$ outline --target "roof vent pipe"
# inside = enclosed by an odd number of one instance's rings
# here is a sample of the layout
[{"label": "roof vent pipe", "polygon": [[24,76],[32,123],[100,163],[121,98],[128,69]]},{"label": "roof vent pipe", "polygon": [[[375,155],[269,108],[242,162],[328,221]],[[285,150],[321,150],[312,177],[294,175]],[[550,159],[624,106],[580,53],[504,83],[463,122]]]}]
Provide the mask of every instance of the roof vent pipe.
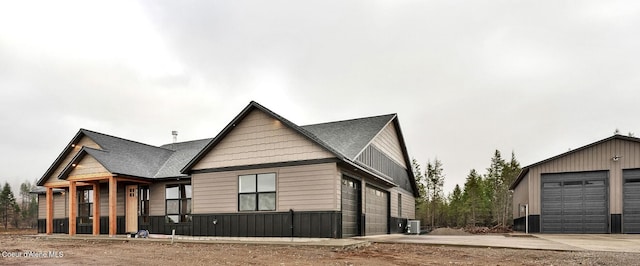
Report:
[{"label": "roof vent pipe", "polygon": [[174,145],[177,141],[178,131],[172,131],[173,141]]}]

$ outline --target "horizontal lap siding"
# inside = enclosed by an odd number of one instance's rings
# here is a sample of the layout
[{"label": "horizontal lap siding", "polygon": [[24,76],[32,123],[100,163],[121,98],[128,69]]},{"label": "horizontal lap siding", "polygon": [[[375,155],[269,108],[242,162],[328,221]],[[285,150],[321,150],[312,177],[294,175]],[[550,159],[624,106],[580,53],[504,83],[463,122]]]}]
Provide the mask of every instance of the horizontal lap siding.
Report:
[{"label": "horizontal lap siding", "polygon": [[46,219],[46,194],[39,194],[38,197],[38,219]]},{"label": "horizontal lap siding", "polygon": [[206,155],[193,167],[193,170],[269,163],[330,158],[336,157],[335,156],[297,132],[289,128],[277,120],[258,110],[254,110],[235,126],[227,136],[223,139]]},{"label": "horizontal lap siding", "polygon": [[[415,219],[415,199],[413,195],[405,190],[401,188],[395,187],[390,190],[391,194],[390,203],[390,216],[393,217],[412,219]],[[402,194],[402,208],[401,217],[398,216],[398,194]]]},{"label": "horizontal lap siding", "polygon": [[527,214],[523,212],[520,212],[519,207],[522,204],[529,204],[529,177],[530,173],[521,180],[518,186],[514,189],[513,200],[513,215],[514,219],[519,217],[523,217]]},{"label": "horizontal lap siding", "polygon": [[389,123],[380,133],[373,141],[374,145],[397,163],[405,168],[407,168],[404,158],[398,135],[395,129],[394,123]]},{"label": "horizontal lap siding", "polygon": [[[53,207],[53,219],[69,217],[66,215],[68,214],[67,207],[68,203],[66,200],[66,196],[68,193],[68,191],[63,194],[54,194],[53,201],[54,206]],[[46,219],[46,215],[45,213],[45,217]]]},{"label": "horizontal lap siding", "polygon": [[149,185],[149,210],[150,216],[165,216],[165,189],[166,183],[162,182],[163,183],[155,183]]},{"label": "horizontal lap siding", "polygon": [[340,186],[340,181],[336,165],[333,163],[322,164],[281,168],[279,172],[278,185],[278,211],[284,211],[291,209],[301,211],[330,210],[339,210],[337,200],[340,190],[335,188]]},{"label": "horizontal lap siding", "polygon": [[47,178],[46,184],[53,184],[57,183],[66,182],[66,180],[59,180],[57,177],[73,158],[83,146],[92,147],[90,148],[101,149],[98,145],[89,138],[85,136],[85,137],[81,138],[80,140],[67,156],[63,160],[53,173]]},{"label": "horizontal lap siding", "polygon": [[89,155],[86,155],[77,165],[69,174],[68,180],[72,180],[75,178],[79,178],[89,176],[111,176],[111,173],[99,163],[96,159]]},{"label": "horizontal lap siding", "polygon": [[[614,139],[585,149],[537,166],[533,167],[529,170],[530,184],[530,202],[531,214],[540,214],[540,185],[540,177],[542,173],[555,173],[587,171],[609,170],[609,184],[610,188],[609,195],[611,195],[609,210],[613,214],[622,212],[622,169],[640,168],[640,143],[618,139]],[[614,162],[612,156],[622,156],[619,160]]]},{"label": "horizontal lap siding", "polygon": [[232,213],[237,212],[238,183],[237,179],[239,175],[265,173],[276,173],[277,186],[276,190],[277,204],[276,211],[287,211],[291,209],[298,211],[331,210],[339,210],[338,204],[339,192],[336,188],[340,183],[336,165],[332,162],[326,164],[274,168],[197,174],[192,175],[193,193],[193,214]]},{"label": "horizontal lap siding", "polygon": [[216,172],[212,173],[196,174],[192,175],[192,187],[193,191],[192,210],[194,214],[225,213],[230,213],[237,212],[237,199],[238,195],[237,172]]}]

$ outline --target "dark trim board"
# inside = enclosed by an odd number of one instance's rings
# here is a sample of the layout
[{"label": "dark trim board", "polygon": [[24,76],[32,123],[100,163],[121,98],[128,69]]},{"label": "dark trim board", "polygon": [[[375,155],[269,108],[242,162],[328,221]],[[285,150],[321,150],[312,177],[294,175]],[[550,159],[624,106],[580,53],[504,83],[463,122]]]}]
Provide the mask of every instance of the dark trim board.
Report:
[{"label": "dark trim board", "polygon": [[[529,233],[540,233],[540,216],[538,215],[529,215]],[[514,224],[513,229],[514,231],[525,232],[526,224],[525,217],[522,217],[514,219]]]},{"label": "dark trim board", "polygon": [[393,234],[396,233],[406,233],[406,228],[408,223],[408,219],[404,218],[390,217],[389,229],[389,233]]},{"label": "dark trim board", "polygon": [[620,214],[610,214],[610,225],[611,223],[610,233],[614,234],[618,234],[622,233],[622,215]]}]

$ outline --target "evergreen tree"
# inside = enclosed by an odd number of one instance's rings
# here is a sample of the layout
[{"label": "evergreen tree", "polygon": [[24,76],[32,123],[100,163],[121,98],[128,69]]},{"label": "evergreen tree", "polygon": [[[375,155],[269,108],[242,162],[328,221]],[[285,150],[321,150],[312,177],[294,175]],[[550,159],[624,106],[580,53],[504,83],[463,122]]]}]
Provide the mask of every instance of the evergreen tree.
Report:
[{"label": "evergreen tree", "polygon": [[16,212],[20,213],[19,212],[19,207],[16,202],[14,195],[8,182],[5,182],[4,186],[0,192],[0,217],[3,221],[5,230],[7,229],[9,222],[13,219],[17,219]]},{"label": "evergreen tree", "polygon": [[427,163],[427,169],[425,170],[426,184],[426,189],[428,208],[429,209],[428,213],[430,217],[431,221],[431,227],[435,229],[436,223],[436,216],[440,216],[437,210],[440,210],[440,215],[442,212],[442,208],[438,208],[443,205],[444,196],[443,198],[443,189],[444,181],[443,166],[441,161],[436,158],[433,163],[429,161]]},{"label": "evergreen tree", "polygon": [[466,179],[464,186],[464,190],[462,198],[464,203],[468,207],[467,212],[467,218],[468,224],[476,226],[482,220],[484,209],[484,202],[485,200],[481,176],[477,173],[475,169],[472,169]]},{"label": "evergreen tree", "polygon": [[463,193],[458,184],[457,183],[453,191],[449,196],[448,205],[449,217],[450,225],[454,227],[458,227],[462,226],[466,223],[465,218],[465,209],[464,211],[465,203],[463,197]]},{"label": "evergreen tree", "polygon": [[515,154],[512,150],[511,159],[509,162],[504,164],[503,172],[501,177],[503,186],[501,190],[503,193],[503,207],[502,224],[506,226],[507,225],[511,225],[513,221],[513,212],[511,211],[512,203],[512,191],[509,190],[509,186],[515,181],[515,179],[519,174],[521,170],[520,163],[516,159]]},{"label": "evergreen tree", "polygon": [[21,184],[20,189],[20,208],[21,210],[20,217],[23,222],[23,224],[31,228],[37,226],[37,214],[38,208],[37,197],[33,194],[29,193],[36,187],[29,182],[30,181],[26,181]]},{"label": "evergreen tree", "polygon": [[491,164],[489,168],[487,168],[487,173],[485,177],[485,195],[489,201],[490,212],[491,216],[487,222],[490,224],[496,224],[502,221],[501,215],[503,214],[503,194],[505,193],[503,179],[503,172],[505,163],[501,156],[500,150],[495,150],[494,154],[491,160]]},{"label": "evergreen tree", "polygon": [[424,177],[422,173],[421,167],[415,158],[414,160],[413,158],[412,163],[413,172],[416,180],[419,196],[415,198],[416,214],[416,219],[422,220],[423,223],[426,222],[426,195],[425,182]]}]

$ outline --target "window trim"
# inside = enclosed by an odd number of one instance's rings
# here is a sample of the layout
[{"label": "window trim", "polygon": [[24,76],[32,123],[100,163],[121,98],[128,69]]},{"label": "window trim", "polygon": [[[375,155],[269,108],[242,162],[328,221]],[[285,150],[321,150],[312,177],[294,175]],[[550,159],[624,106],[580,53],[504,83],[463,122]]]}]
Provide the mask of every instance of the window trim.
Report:
[{"label": "window trim", "polygon": [[[175,184],[165,184],[165,224],[179,224],[190,223],[192,222],[191,205],[193,195],[192,187],[191,183],[179,183]],[[167,198],[167,189],[170,187],[178,187],[178,198]],[[169,213],[168,206],[168,201],[178,201],[178,213]],[[175,222],[169,222],[169,216],[178,216],[179,221]],[[191,186],[191,195],[186,195],[186,186]],[[182,189],[184,189],[185,198],[181,197],[183,193],[182,194]],[[187,204],[186,208],[183,207],[183,204]],[[183,208],[185,211],[183,214]]]},{"label": "window trim", "polygon": [[[149,207],[150,199],[150,186],[146,185],[142,186],[139,186],[138,197],[139,195],[139,210],[140,224],[148,225],[150,222],[149,215],[150,217],[150,205]],[[147,209],[146,213],[145,214],[144,207],[145,205]],[[143,193],[143,191],[145,192],[147,193]]]},{"label": "window trim", "polygon": [[[93,210],[94,206],[93,197],[93,187],[82,187],[78,188],[76,198],[77,196],[77,216],[79,225],[89,225],[93,223]],[[84,206],[88,206],[88,216],[81,216],[80,213]],[[88,199],[88,202],[84,202],[85,194],[89,194],[85,197]]]},{"label": "window trim", "polygon": [[[277,186],[278,174],[275,172],[267,172],[263,173],[247,174],[238,175],[237,178],[238,183],[237,190],[237,211],[245,213],[248,212],[273,212],[277,211]],[[261,175],[271,175],[271,173],[274,177],[273,184],[273,191],[260,191],[259,187],[258,177]],[[241,189],[240,178],[244,176],[252,176],[255,178],[254,181],[255,186],[254,191],[250,192],[240,192]],[[274,198],[273,209],[265,210],[260,210],[260,195],[266,195],[268,194],[273,194]],[[253,210],[241,210],[241,195],[255,195],[255,204]]]}]

